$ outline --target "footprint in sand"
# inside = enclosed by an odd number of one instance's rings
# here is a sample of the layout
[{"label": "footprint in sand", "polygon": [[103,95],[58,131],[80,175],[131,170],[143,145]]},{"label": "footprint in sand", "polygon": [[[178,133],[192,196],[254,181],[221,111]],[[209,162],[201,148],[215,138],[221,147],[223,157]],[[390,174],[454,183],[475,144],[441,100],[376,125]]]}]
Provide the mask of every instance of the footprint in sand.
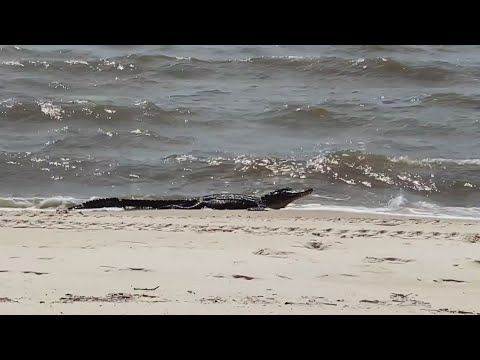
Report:
[{"label": "footprint in sand", "polygon": [[237,279],[252,280],[256,278],[254,277],[243,275],[233,275],[231,276],[235,279]]},{"label": "footprint in sand", "polygon": [[290,255],[295,253],[294,252],[280,251],[266,248],[262,248],[258,250],[253,252],[254,255],[259,255],[272,257],[277,258],[287,258],[289,254]]},{"label": "footprint in sand", "polygon": [[104,272],[110,272],[114,270],[112,269],[117,269],[119,268],[112,266],[102,265],[99,267],[104,268],[105,268]]},{"label": "footprint in sand", "polygon": [[366,257],[364,260],[370,263],[377,263],[386,262],[394,264],[403,264],[414,261],[410,259],[403,259],[392,257],[379,258],[373,257]]},{"label": "footprint in sand", "polygon": [[310,249],[322,251],[327,249],[332,246],[330,244],[326,244],[322,242],[314,240],[304,244],[303,247]]},{"label": "footprint in sand", "polygon": [[339,274],[340,276],[349,277],[359,277],[358,275],[350,274],[342,273],[344,274]]},{"label": "footprint in sand", "polygon": [[283,279],[291,280],[293,279],[289,277],[284,275],[276,274],[276,276]]},{"label": "footprint in sand", "polygon": [[6,297],[0,297],[0,303],[15,302],[19,302]]},{"label": "footprint in sand", "polygon": [[467,234],[465,237],[467,241],[471,243],[475,243],[480,242],[480,234]]},{"label": "footprint in sand", "polygon": [[[231,276],[235,279],[251,280],[256,279],[255,277],[244,275],[242,275],[236,274]],[[221,274],[216,274],[218,275],[212,275],[213,277],[218,278],[226,278],[226,276]]]},{"label": "footprint in sand", "polygon": [[453,279],[440,279],[438,280],[432,280],[435,282],[446,282],[463,283],[468,283],[468,281],[459,280]]},{"label": "footprint in sand", "polygon": [[22,273],[27,274],[43,275],[47,274],[49,273],[43,272],[27,271],[22,271]]},{"label": "footprint in sand", "polygon": [[146,272],[150,272],[153,270],[143,268],[129,267],[128,268],[122,269],[119,270],[122,271],[137,271]]}]

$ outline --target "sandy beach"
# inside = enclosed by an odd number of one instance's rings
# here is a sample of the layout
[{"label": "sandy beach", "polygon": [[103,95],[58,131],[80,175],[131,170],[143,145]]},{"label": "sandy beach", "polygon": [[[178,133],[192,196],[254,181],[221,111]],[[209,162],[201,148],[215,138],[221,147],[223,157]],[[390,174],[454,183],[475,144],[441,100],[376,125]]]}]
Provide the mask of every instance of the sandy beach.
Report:
[{"label": "sandy beach", "polygon": [[162,211],[76,212],[65,214],[26,211],[0,212],[0,314],[476,314],[480,313],[480,222],[476,221],[384,216],[326,212],[289,210],[260,212],[199,210],[195,211]]}]

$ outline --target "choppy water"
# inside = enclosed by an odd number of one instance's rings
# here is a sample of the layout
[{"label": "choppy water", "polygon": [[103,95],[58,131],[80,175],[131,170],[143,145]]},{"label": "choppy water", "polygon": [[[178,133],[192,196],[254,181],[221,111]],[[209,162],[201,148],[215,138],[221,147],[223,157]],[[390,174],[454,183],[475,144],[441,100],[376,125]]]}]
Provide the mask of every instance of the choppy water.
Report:
[{"label": "choppy water", "polygon": [[279,186],[314,187],[315,194],[295,205],[300,208],[327,208],[480,217],[480,129],[480,46],[103,46],[19,46],[0,46],[0,207],[54,207],[62,203],[99,196],[139,196],[150,197],[205,194],[215,192],[263,192]]}]

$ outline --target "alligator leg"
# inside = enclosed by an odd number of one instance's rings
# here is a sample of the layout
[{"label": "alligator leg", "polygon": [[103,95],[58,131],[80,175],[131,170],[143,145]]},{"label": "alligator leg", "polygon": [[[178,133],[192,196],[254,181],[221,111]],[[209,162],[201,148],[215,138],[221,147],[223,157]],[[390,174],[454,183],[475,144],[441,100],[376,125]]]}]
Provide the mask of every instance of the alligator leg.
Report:
[{"label": "alligator leg", "polygon": [[206,206],[206,204],[202,201],[200,201],[198,202],[192,206],[186,206],[176,205],[172,205],[171,209],[178,209],[187,210],[196,209],[200,209]]},{"label": "alligator leg", "polygon": [[246,210],[248,211],[266,211],[266,207],[262,206],[257,206],[259,207],[251,207]]},{"label": "alligator leg", "polygon": [[263,201],[259,203],[258,204],[256,207],[253,207],[247,208],[247,211],[264,211],[268,210],[266,209],[266,205]]}]

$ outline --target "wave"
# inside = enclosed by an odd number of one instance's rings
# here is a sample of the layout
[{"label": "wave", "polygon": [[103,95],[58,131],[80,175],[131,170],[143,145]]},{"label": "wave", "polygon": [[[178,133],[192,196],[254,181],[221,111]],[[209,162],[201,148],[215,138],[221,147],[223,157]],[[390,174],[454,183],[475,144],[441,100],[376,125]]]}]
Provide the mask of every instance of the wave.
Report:
[{"label": "wave", "polygon": [[4,198],[0,198],[0,208],[3,209],[55,209],[65,207],[72,206],[83,200],[73,198],[75,197],[55,196],[57,197],[43,198],[39,197],[27,198],[10,197]]},{"label": "wave", "polygon": [[[98,78],[106,75],[110,76],[131,76],[143,74],[148,76],[142,79],[146,81],[157,75],[170,76],[174,78],[198,78],[210,75],[215,73],[215,62],[203,61],[195,58],[177,57],[173,57],[159,54],[155,55],[145,55],[135,54],[111,58],[95,58],[77,53],[71,55],[70,59],[67,54],[59,54],[58,52],[37,54],[33,51],[30,57],[22,52],[23,57],[13,56],[4,60],[0,60],[0,67],[22,73],[51,74],[59,72],[66,74],[75,76],[94,75]],[[11,55],[19,55],[16,52]],[[219,65],[224,62],[218,62]]]},{"label": "wave", "polygon": [[12,69],[17,71],[29,73],[49,73],[62,72],[74,75],[83,75],[88,73],[101,75],[103,73],[114,73],[118,75],[125,74],[139,74],[143,69],[131,62],[123,60],[119,61],[103,59],[90,60],[78,59],[71,59],[61,60],[42,56],[41,60],[24,58],[12,58],[8,60],[0,61],[0,68],[4,67]]},{"label": "wave", "polygon": [[137,102],[127,105],[120,105],[110,102],[97,102],[90,100],[54,101],[44,100],[31,101],[11,98],[0,102],[0,126],[10,123],[14,125],[23,124],[29,125],[34,124],[50,125],[54,122],[76,123],[78,125],[90,126],[92,122],[100,124],[116,124],[135,121],[142,122],[153,122],[157,125],[190,126],[197,123],[203,125],[208,122],[195,121],[195,119],[185,122],[186,118],[195,118],[196,112],[187,108],[164,109],[151,102]]},{"label": "wave", "polygon": [[252,58],[241,61],[236,61],[240,64],[249,64],[260,69],[265,69],[287,70],[317,75],[342,76],[394,77],[418,81],[444,81],[455,77],[461,75],[453,64],[423,64],[402,62],[394,59],[381,57],[375,58],[363,58],[353,59],[333,57],[324,57],[320,58],[310,57],[301,57],[284,56],[280,57],[266,57]]},{"label": "wave", "polygon": [[[232,178],[236,178],[235,173],[247,178],[254,178],[285,177],[312,180],[326,180],[336,183],[340,183],[367,188],[380,188],[407,189],[418,193],[471,192],[476,192],[480,185],[480,178],[476,174],[480,169],[478,160],[430,159],[412,160],[405,158],[388,157],[381,155],[348,150],[328,153],[309,159],[285,159],[270,157],[256,157],[248,156],[205,158],[193,156],[170,156],[164,161],[171,162],[187,163],[197,168],[216,167],[222,166],[221,172],[227,174]],[[216,174],[216,168],[208,168],[212,174]]]},{"label": "wave", "polygon": [[467,95],[455,93],[434,93],[422,99],[422,104],[433,106],[447,107],[464,109],[473,110],[480,110],[480,96]]},{"label": "wave", "polygon": [[[344,128],[362,126],[368,124],[368,119],[363,118],[342,113],[337,110],[330,109],[328,104],[325,106],[293,104],[284,104],[284,106],[266,109],[263,113],[252,116],[251,120],[262,124],[271,125],[280,128],[297,129],[300,131],[304,131],[313,127],[328,128]],[[332,107],[340,108],[342,105],[333,105]]]},{"label": "wave", "polygon": [[441,193],[456,191],[461,192],[474,192],[480,185],[480,178],[474,174],[480,170],[477,159],[409,159],[405,157],[392,157],[355,151],[339,151],[307,161],[307,168],[314,172],[327,175],[331,179],[353,185],[372,187],[390,187],[400,189],[408,189],[416,192]]},{"label": "wave", "polygon": [[480,165],[480,159],[459,159],[437,158],[413,159],[406,156],[400,157],[390,157],[391,161],[396,162],[403,162],[416,165],[418,164],[422,165],[435,164],[440,165],[444,164],[465,165]]},{"label": "wave", "polygon": [[461,77],[479,75],[480,71],[476,67],[460,68],[454,64],[444,62],[414,63],[386,57],[351,58],[328,56],[266,56],[241,59],[229,59],[223,60],[201,59],[191,56],[171,56],[163,54],[132,54],[108,58],[93,58],[91,54],[50,52],[40,53],[34,51],[14,50],[8,48],[4,51],[6,56],[0,62],[0,68],[6,67],[18,72],[36,73],[41,72],[53,73],[58,72],[65,72],[76,75],[94,74],[99,77],[105,74],[120,76],[146,74],[149,78],[157,76],[167,76],[179,79],[193,79],[219,75],[227,70],[231,76],[246,76],[252,71],[274,74],[280,71],[291,71],[308,75],[366,77],[387,77],[418,81],[435,82],[444,81]]},{"label": "wave", "polygon": [[[203,156],[191,154],[175,155],[148,160],[130,157],[128,152],[121,158],[109,158],[105,147],[121,149],[123,145],[132,140],[132,146],[149,146],[145,139],[152,138],[152,141],[162,141],[169,147],[180,142],[190,140],[170,138],[160,140],[133,130],[134,134],[129,133],[110,135],[104,132],[99,132],[94,136],[75,136],[49,144],[43,149],[34,153],[18,152],[0,152],[0,168],[5,178],[12,177],[13,181],[21,177],[26,181],[36,182],[43,178],[48,181],[59,180],[74,182],[104,183],[114,185],[135,181],[145,183],[159,183],[176,179],[181,183],[197,183],[214,180],[228,182],[283,179],[282,181],[305,182],[311,185],[325,182],[367,189],[402,189],[429,196],[437,194],[441,196],[449,194],[456,197],[475,195],[480,187],[480,159],[410,159],[403,157],[389,157],[357,151],[339,151],[328,153],[312,158],[294,158],[260,157],[240,155],[236,156]],[[89,149],[93,147],[98,148],[94,152],[88,151],[90,155],[82,155],[81,149]],[[134,179],[130,178],[132,173],[139,176]],[[137,136],[143,137],[135,142]],[[152,144],[158,149],[158,145]]]}]

